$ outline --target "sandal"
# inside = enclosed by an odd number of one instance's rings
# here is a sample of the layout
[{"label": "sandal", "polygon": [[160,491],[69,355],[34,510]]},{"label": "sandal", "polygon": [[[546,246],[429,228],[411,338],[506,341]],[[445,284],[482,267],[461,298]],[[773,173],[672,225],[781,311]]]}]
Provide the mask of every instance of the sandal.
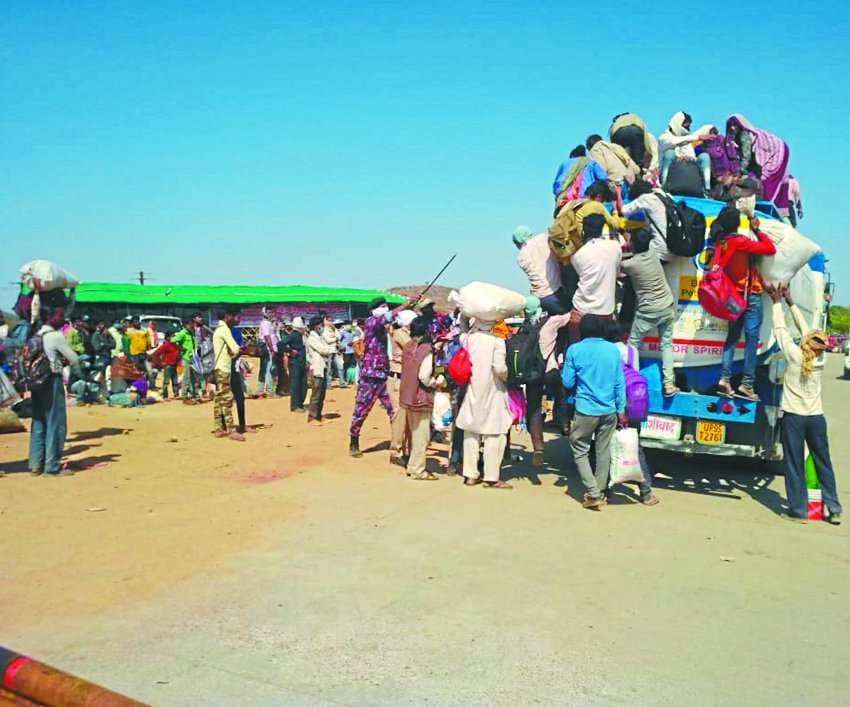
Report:
[{"label": "sandal", "polygon": [[464,481],[464,485],[472,487],[472,486],[476,486],[482,483],[483,482],[479,479],[475,479],[467,478]]},{"label": "sandal", "polygon": [[496,482],[485,482],[485,488],[506,489],[513,489],[513,486],[501,480]]},{"label": "sandal", "polygon": [[246,439],[244,435],[237,432],[234,432],[229,435],[230,439],[234,441],[244,442]]},{"label": "sandal", "polygon": [[435,475],[431,472],[424,472],[421,474],[410,477],[414,480],[429,480],[427,481],[439,480],[439,477]]},{"label": "sandal", "polygon": [[643,506],[647,506],[648,507],[658,505],[661,501],[653,494],[645,499],[641,499],[640,502]]},{"label": "sandal", "polygon": [[681,391],[677,386],[673,385],[665,385],[663,389],[663,397],[672,397],[681,392]]}]

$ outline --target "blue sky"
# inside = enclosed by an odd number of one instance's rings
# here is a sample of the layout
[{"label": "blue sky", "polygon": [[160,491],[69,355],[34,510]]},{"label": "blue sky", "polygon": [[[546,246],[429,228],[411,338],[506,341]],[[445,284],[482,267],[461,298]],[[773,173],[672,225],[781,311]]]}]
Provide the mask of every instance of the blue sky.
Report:
[{"label": "blue sky", "polygon": [[842,144],[849,118],[850,14],[846,3],[772,2],[767,15],[740,6],[682,6],[644,1],[639,9],[577,9],[573,3],[431,2],[426,3],[6,2],[0,10],[0,155],[0,238],[3,244],[1,306],[10,306],[17,266],[34,257],[52,258],[85,280],[127,281],[141,268],[161,283],[332,284],[381,287],[426,281],[455,251],[460,255],[444,279],[450,285],[481,278],[525,289],[509,235],[519,222],[543,231],[551,215],[550,185],[559,161],[590,132],[605,133],[613,115],[628,109],[640,113],[657,134],[676,110],[690,111],[696,124],[722,122],[735,111],[786,139],[791,147],[791,168],[802,184],[806,214],[801,230],[825,247],[838,288],[838,300],[850,304],[850,217],[846,209],[848,148]]}]

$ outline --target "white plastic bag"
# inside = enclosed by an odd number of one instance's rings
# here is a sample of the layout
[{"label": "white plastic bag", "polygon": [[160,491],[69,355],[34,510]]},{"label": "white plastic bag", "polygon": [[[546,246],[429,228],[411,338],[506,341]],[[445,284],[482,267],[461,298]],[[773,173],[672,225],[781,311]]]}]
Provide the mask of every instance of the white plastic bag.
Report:
[{"label": "white plastic bag", "polygon": [[20,269],[21,280],[28,288],[40,292],[45,292],[57,289],[74,289],[79,283],[78,279],[72,274],[66,271],[53,262],[46,260],[33,260],[23,265]]},{"label": "white plastic bag", "polygon": [[517,315],[524,309],[526,297],[514,291],[489,283],[475,281],[468,284],[458,291],[452,291],[449,295],[449,300],[459,307],[462,313],[468,317],[488,321],[496,321]]},{"label": "white plastic bag", "polygon": [[13,385],[2,369],[0,369],[0,407],[12,407],[22,400]]},{"label": "white plastic bag", "polygon": [[627,482],[643,481],[643,476],[639,456],[639,439],[637,430],[630,427],[616,430],[612,438],[610,460],[610,475],[609,484],[612,485]]},{"label": "white plastic bag", "polygon": [[772,285],[787,284],[802,267],[820,250],[819,246],[798,232],[791,226],[781,221],[770,219],[761,219],[761,229],[775,245],[777,251],[774,256],[761,256],[758,267],[763,283]]},{"label": "white plastic bag", "polygon": [[440,391],[435,393],[434,398],[434,405],[432,415],[432,424],[437,431],[447,431],[451,429],[452,419],[451,399],[448,393]]}]

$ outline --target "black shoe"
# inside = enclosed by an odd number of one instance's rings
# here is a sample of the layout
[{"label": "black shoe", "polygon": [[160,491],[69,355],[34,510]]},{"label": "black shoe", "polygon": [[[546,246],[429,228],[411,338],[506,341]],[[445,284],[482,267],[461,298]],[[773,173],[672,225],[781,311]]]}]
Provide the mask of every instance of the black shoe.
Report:
[{"label": "black shoe", "polygon": [[350,440],[350,444],[349,451],[351,457],[357,458],[361,458],[363,455],[362,451],[359,448],[359,438],[356,436],[351,436]]},{"label": "black shoe", "polygon": [[828,516],[825,519],[827,522],[833,525],[841,525],[841,516],[842,514],[840,510],[836,512],[829,512]]},{"label": "black shoe", "polygon": [[407,461],[405,457],[401,455],[392,455],[390,461],[391,464],[398,466],[405,469],[407,468]]}]

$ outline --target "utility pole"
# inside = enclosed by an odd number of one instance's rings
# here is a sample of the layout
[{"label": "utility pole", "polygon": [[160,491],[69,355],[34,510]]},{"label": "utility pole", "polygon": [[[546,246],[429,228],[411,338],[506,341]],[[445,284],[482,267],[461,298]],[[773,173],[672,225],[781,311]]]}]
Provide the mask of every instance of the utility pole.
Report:
[{"label": "utility pole", "polygon": [[139,284],[143,286],[145,283],[145,275],[144,271],[139,271],[138,276]]}]

